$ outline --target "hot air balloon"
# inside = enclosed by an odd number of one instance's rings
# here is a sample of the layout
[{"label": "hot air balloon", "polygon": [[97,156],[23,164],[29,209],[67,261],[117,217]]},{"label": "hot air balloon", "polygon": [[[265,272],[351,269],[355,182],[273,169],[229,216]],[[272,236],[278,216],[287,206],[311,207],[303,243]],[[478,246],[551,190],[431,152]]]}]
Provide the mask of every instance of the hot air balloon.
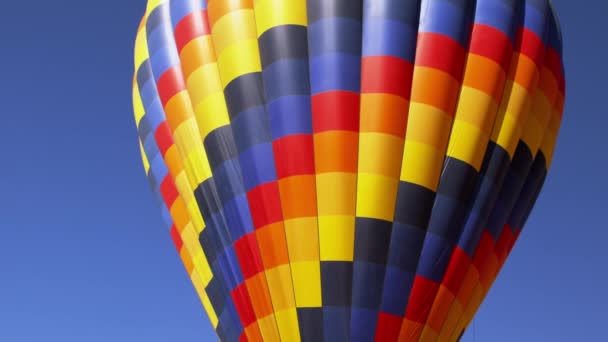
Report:
[{"label": "hot air balloon", "polygon": [[541,191],[551,162],[563,112],[565,89],[560,28],[553,6],[546,0],[149,0],[136,37],[133,103],[142,158],[148,179],[185,267],[220,341],[457,341],[468,326],[511,251]]}]

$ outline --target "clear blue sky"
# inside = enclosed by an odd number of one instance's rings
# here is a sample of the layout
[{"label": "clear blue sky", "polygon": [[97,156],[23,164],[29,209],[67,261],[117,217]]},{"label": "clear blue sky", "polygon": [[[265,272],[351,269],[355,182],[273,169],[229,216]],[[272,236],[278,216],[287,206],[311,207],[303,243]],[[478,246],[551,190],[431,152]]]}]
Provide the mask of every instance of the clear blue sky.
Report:
[{"label": "clear blue sky", "polygon": [[[132,45],[146,1],[62,1],[4,1],[0,13],[0,232],[0,341],[211,341],[214,336],[172,244],[142,170],[131,107]],[[540,199],[524,233],[464,341],[593,341],[605,339],[605,321],[608,316],[608,263],[606,211],[608,206],[606,141],[608,82],[608,47],[606,43],[608,4],[605,0],[555,0],[564,32],[568,95],[564,120],[552,170]]]}]

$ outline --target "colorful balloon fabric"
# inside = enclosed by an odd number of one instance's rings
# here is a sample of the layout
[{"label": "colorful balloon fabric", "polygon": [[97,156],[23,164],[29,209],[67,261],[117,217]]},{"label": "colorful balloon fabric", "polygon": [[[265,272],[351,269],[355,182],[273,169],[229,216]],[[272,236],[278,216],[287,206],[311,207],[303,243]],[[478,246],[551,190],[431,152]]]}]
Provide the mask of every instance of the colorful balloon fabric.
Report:
[{"label": "colorful balloon fabric", "polygon": [[550,1],[542,0],[149,0],[135,43],[134,111],[145,170],[177,249],[220,340],[227,341],[457,341],[477,311],[518,238],[540,192],[551,162],[563,112],[565,89],[560,28]]}]

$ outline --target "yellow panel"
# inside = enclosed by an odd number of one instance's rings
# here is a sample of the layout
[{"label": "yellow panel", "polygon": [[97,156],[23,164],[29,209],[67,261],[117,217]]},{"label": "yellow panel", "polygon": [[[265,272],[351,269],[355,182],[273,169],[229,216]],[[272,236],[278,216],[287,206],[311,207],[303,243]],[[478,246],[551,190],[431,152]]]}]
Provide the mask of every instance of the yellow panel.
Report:
[{"label": "yellow panel", "polygon": [[144,169],[146,174],[147,174],[150,168],[150,165],[147,157],[142,144],[140,140],[139,142],[140,152]]},{"label": "yellow panel", "polygon": [[319,216],[320,255],[321,261],[353,261],[354,245],[354,226],[355,220],[353,216]]},{"label": "yellow panel", "polygon": [[196,119],[201,136],[205,137],[214,130],[218,128],[229,124],[229,117],[223,92],[218,92],[208,96],[202,101],[199,104],[196,108]]},{"label": "yellow panel", "polygon": [[195,199],[193,199],[187,203],[188,210],[190,214],[191,218],[195,231],[199,234],[204,230],[205,226],[198,204]]},{"label": "yellow panel", "polygon": [[412,141],[406,141],[404,150],[403,163],[400,180],[420,185],[432,190],[436,191],[441,171],[444,158],[444,153],[438,151],[435,147],[425,144]]},{"label": "yellow panel", "polygon": [[359,154],[358,169],[360,173],[372,173],[394,178],[398,178],[401,165],[401,158],[403,151],[403,139],[397,137],[393,135],[378,133],[360,133],[359,138]]},{"label": "yellow panel", "polygon": [[291,266],[295,293],[295,298],[297,307],[318,307],[322,306],[320,271],[320,263],[317,261],[312,261],[310,262],[292,262]]},{"label": "yellow panel", "polygon": [[289,264],[285,264],[265,271],[267,282],[272,300],[272,304],[275,311],[280,311],[289,308],[295,307],[295,303],[292,285],[291,273]]},{"label": "yellow panel", "polygon": [[448,148],[447,155],[465,162],[479,171],[483,160],[489,137],[486,133],[481,131],[479,128],[468,123],[457,119],[454,123]]},{"label": "yellow panel", "polygon": [[204,285],[203,285],[197,272],[195,270],[191,275],[191,280],[195,288],[195,289],[199,296],[207,314],[211,322],[213,327],[216,328],[218,324],[218,318],[205,291]]},{"label": "yellow panel", "polygon": [[148,49],[147,44],[147,38],[145,26],[146,25],[145,18],[142,23],[142,27],[137,33],[135,42],[134,61],[134,65],[137,70],[149,57]]},{"label": "yellow panel", "polygon": [[259,55],[257,39],[250,39],[237,42],[227,48],[219,55],[218,62],[221,78],[224,86],[228,85],[234,79],[242,75],[254,72],[261,72],[261,64]]},{"label": "yellow panel", "polygon": [[189,186],[187,177],[185,173],[184,172],[180,172],[177,176],[174,177],[174,182],[178,191],[178,192],[184,201],[184,202],[189,203],[194,197],[192,190],[193,189]]},{"label": "yellow panel", "polygon": [[264,32],[272,27],[283,25],[296,25],[307,26],[307,17],[306,0],[291,0],[287,1],[283,0],[255,0],[255,14],[258,36],[261,36]]},{"label": "yellow panel", "polygon": [[136,125],[138,127],[139,127],[139,123],[144,115],[145,115],[145,110],[143,106],[143,105],[136,80],[133,81],[132,93],[132,97],[133,109]]},{"label": "yellow panel", "polygon": [[364,173],[359,173],[357,187],[357,195],[356,216],[361,217],[368,217],[392,221],[394,217],[394,212],[399,180],[395,178],[391,178],[379,175]]},{"label": "yellow panel", "polygon": [[166,2],[168,0],[148,0],[146,12],[148,16],[156,7],[157,7],[161,4]]},{"label": "yellow panel", "polygon": [[240,41],[245,40],[257,39],[255,24],[254,11],[251,9],[243,9],[234,11],[228,13],[215,22],[212,30],[214,45],[218,55],[222,54],[226,48]]},{"label": "yellow panel", "polygon": [[258,322],[264,341],[279,342],[280,340],[277,329],[277,323],[276,325],[275,315],[269,315],[259,319]]},{"label": "yellow panel", "polygon": [[469,123],[480,128],[490,134],[496,117],[498,106],[494,100],[489,95],[474,88],[463,86],[461,92],[455,118]]},{"label": "yellow panel", "polygon": [[324,215],[355,215],[356,182],[357,174],[333,172],[329,173],[317,174],[316,178],[317,192],[318,210],[319,216]]},{"label": "yellow panel", "polygon": [[521,138],[528,146],[534,156],[537,152],[546,130],[546,124],[541,123],[535,116],[531,116],[527,121],[521,137]]},{"label": "yellow panel", "polygon": [[284,221],[284,225],[289,253],[289,257],[291,262],[319,260],[319,247],[318,234],[317,217],[309,217],[307,218],[299,218],[287,220]]},{"label": "yellow panel", "polygon": [[173,128],[173,135],[175,142],[179,149],[180,153],[188,152],[192,150],[197,148],[202,147],[201,139],[196,126],[196,122],[194,116],[183,122],[178,126]]},{"label": "yellow panel", "polygon": [[275,316],[279,331],[280,335],[281,341],[293,341],[295,342],[300,341],[300,336],[298,320],[297,313],[294,307],[293,309],[275,312]]},{"label": "yellow panel", "polygon": [[522,127],[520,122],[512,115],[508,112],[504,117],[502,122],[502,126],[500,130],[500,133],[495,141],[495,142],[506,150],[511,158],[512,158],[518,142],[522,132]]},{"label": "yellow panel", "polygon": [[193,106],[196,108],[206,97],[219,92],[222,92],[223,88],[221,82],[217,65],[217,63],[207,64],[196,69],[190,76],[187,82],[187,86]]},{"label": "yellow panel", "polygon": [[555,148],[557,137],[556,133],[551,129],[549,130],[548,130],[543,139],[543,141],[541,145],[541,149],[542,149],[546,160],[547,168],[548,169],[552,162],[554,150]]},{"label": "yellow panel", "polygon": [[433,146],[439,150],[444,150],[446,147],[453,118],[442,111],[432,106],[416,102],[411,102],[406,135],[406,141],[414,141],[427,144]]},{"label": "yellow panel", "polygon": [[500,111],[506,111],[511,112],[514,116],[518,117],[527,113],[527,109],[529,109],[530,103],[530,96],[531,94],[528,90],[517,83],[509,80],[506,85],[505,89],[505,93],[502,100],[500,107]]},{"label": "yellow panel", "polygon": [[204,253],[200,249],[193,258],[193,262],[200,275],[203,282],[206,287],[209,283],[213,277],[213,275],[211,270],[208,266],[208,261]]},{"label": "yellow panel", "polygon": [[528,91],[518,84],[511,81],[507,81],[505,93],[503,100],[499,108],[498,119],[494,127],[492,135],[492,140],[496,141],[496,138],[499,134],[501,128],[500,124],[502,117],[508,113],[520,122],[524,122],[528,114],[531,104],[531,100]]}]

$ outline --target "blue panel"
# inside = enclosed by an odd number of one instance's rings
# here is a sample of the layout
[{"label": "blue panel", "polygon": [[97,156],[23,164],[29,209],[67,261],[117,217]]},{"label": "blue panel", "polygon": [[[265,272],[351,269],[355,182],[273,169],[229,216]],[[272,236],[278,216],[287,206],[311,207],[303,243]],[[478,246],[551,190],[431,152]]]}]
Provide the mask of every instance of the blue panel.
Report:
[{"label": "blue panel", "polygon": [[310,95],[310,90],[309,77],[308,60],[298,59],[281,59],[265,67],[263,73],[263,77],[265,88],[267,102],[270,102],[282,96],[295,95]]},{"label": "blue panel", "polygon": [[152,103],[150,107],[150,111],[146,113],[146,115],[154,132],[156,132],[156,130],[160,125],[162,123],[167,120],[159,98],[157,97]]},{"label": "blue panel", "polygon": [[461,232],[462,227],[465,222],[466,214],[466,209],[464,204],[459,200],[458,200],[439,192],[436,195],[432,213],[428,228],[428,232],[434,233],[455,244]]},{"label": "blue panel", "polygon": [[150,59],[152,64],[153,73],[157,82],[164,73],[170,69],[173,65],[179,65],[179,60],[176,55],[170,52],[175,52],[175,48],[171,49],[162,49],[152,54]]},{"label": "blue panel", "polygon": [[492,235],[495,241],[497,241],[500,235],[508,217],[518,196],[524,180],[519,177],[515,172],[509,172],[505,180],[504,184],[487,223],[488,232]]},{"label": "blue panel", "polygon": [[226,284],[229,291],[234,290],[237,286],[243,282],[243,278],[242,274],[239,270],[239,266],[238,261],[234,252],[233,248],[228,247],[222,253],[218,255],[217,261],[224,273],[228,274],[225,278]]},{"label": "blue panel", "polygon": [[227,160],[220,164],[213,172],[213,177],[220,186],[218,188],[218,194],[222,202],[232,199],[236,196],[244,192],[244,188],[241,179],[241,175],[238,161],[234,160]]},{"label": "blue panel", "polygon": [[485,220],[481,220],[478,211],[472,211],[469,215],[460,238],[457,245],[472,259],[483,232]]},{"label": "blue panel", "polygon": [[519,1],[511,2],[500,0],[491,0],[487,1],[478,1],[475,16],[475,22],[479,24],[484,24],[499,30],[509,36],[513,43],[515,40],[515,29],[518,22],[515,17],[516,11],[520,11],[515,3],[519,3]]},{"label": "blue panel", "polygon": [[247,233],[252,232],[254,228],[252,222],[247,200],[244,194],[243,194],[230,201],[226,202],[223,208],[224,214],[228,223],[228,228],[229,228],[234,241],[243,236]]},{"label": "blue panel", "polygon": [[171,0],[170,3],[171,20],[174,28],[184,17],[191,13],[200,11],[202,6],[201,1],[181,0]]},{"label": "blue panel", "polygon": [[533,31],[540,38],[546,43],[547,41],[546,31],[547,29],[547,19],[548,9],[546,1],[542,1],[540,5],[534,5],[529,2],[531,1],[526,1],[525,9],[524,22],[524,26],[529,30]]},{"label": "blue panel", "polygon": [[265,143],[263,144],[257,144],[242,152],[239,158],[242,170],[248,170],[243,173],[243,177],[245,188],[247,192],[259,185],[277,180],[273,152],[271,143]]},{"label": "blue panel", "polygon": [[159,149],[154,136],[151,128],[146,114],[140,122],[139,128],[138,130],[140,142],[142,143],[145,153],[148,157],[153,156],[160,153]]},{"label": "blue panel", "polygon": [[335,307],[323,306],[324,329],[325,341],[344,341],[348,340],[350,328],[350,308],[346,307]]},{"label": "blue panel", "polygon": [[164,179],[168,174],[168,170],[165,164],[164,160],[160,154],[157,154],[153,159],[149,159],[150,165],[150,170],[153,175],[157,181],[162,182]]},{"label": "blue panel", "polygon": [[157,193],[158,195],[161,200],[162,205],[161,206],[161,214],[164,222],[170,227],[173,225],[173,221],[170,213],[169,210],[164,203],[164,201],[162,201],[162,196],[161,198],[160,193]]},{"label": "blue panel", "polygon": [[242,273],[240,269],[240,265],[234,248],[232,246],[227,248],[224,256],[227,262],[227,265],[231,268],[225,269],[231,271],[231,277],[235,279],[235,285],[230,287],[231,291],[235,289],[238,285],[243,283],[244,279]]},{"label": "blue panel", "polygon": [[[270,141],[269,122],[264,106],[256,106],[245,111],[234,117],[231,123],[233,130],[235,142],[239,152],[242,152],[254,145]],[[247,168],[243,166],[243,170],[247,170]]]},{"label": "blue panel", "polygon": [[353,55],[360,55],[361,51],[361,38],[360,34],[362,27],[361,21],[340,17],[331,17],[319,20],[313,23],[308,26],[309,44],[309,57],[317,57],[327,54],[341,53]]},{"label": "blue panel", "polygon": [[405,294],[410,293],[414,278],[414,273],[403,271],[395,267],[389,266],[387,268],[384,283],[381,311],[397,316],[403,317],[406,309],[408,298]]},{"label": "blue panel", "polygon": [[310,96],[284,96],[268,104],[268,111],[271,123],[272,137],[276,139],[289,135],[296,134],[312,134],[312,125],[311,102]]},{"label": "blue panel", "polygon": [[[162,108],[158,95],[156,85],[152,79],[149,81],[142,85],[140,83],[140,95],[143,105],[146,110],[147,114],[149,114],[149,108],[153,108],[159,106]],[[144,69],[142,67],[140,70]]]},{"label": "blue panel", "polygon": [[398,57],[413,63],[414,59],[417,36],[417,29],[405,23],[398,21],[379,18],[365,18],[364,23],[362,43],[363,45],[362,56],[393,56]]},{"label": "blue panel", "polygon": [[353,308],[351,312],[351,324],[350,328],[351,340],[352,342],[365,341],[374,341],[375,333],[378,320],[378,311],[376,310]]},{"label": "blue panel", "polygon": [[[468,14],[465,4],[456,4],[456,2],[465,2],[470,3],[470,1],[427,0],[423,2],[420,20],[419,32],[430,32],[444,35],[453,39],[458,42],[461,46],[466,47],[468,44],[468,38],[470,31],[470,27],[462,23]],[[427,6],[425,11],[425,6]]]},{"label": "blue panel", "polygon": [[363,12],[364,16],[363,20],[365,21],[370,19],[376,17],[398,21],[405,23],[413,27],[417,28],[418,24],[420,9],[420,0],[364,0],[364,7]]},{"label": "blue panel", "polygon": [[419,262],[417,270],[417,274],[434,281],[439,284],[442,281],[443,275],[448,265],[454,248],[452,243],[430,232],[426,236]]},{"label": "blue panel", "polygon": [[163,24],[165,13],[162,12],[167,8],[167,4],[160,4],[160,5],[150,12],[147,19],[146,20],[146,30],[147,32],[151,32]]},{"label": "blue panel", "polygon": [[310,58],[311,81],[312,93],[316,94],[328,91],[337,90],[342,90],[356,92],[360,92],[360,84],[361,72],[360,68],[361,58],[362,57],[348,54],[331,53],[333,54],[326,54],[316,57]]},{"label": "blue panel", "polygon": [[378,309],[381,302],[381,296],[382,290],[386,267],[383,265],[365,262],[354,262],[352,303],[353,307],[357,307],[373,309]]},{"label": "blue panel", "polygon": [[388,265],[395,266],[401,268],[402,270],[415,271],[417,264],[420,248],[423,244],[425,233],[424,231],[415,227],[396,223],[394,223],[389,250],[390,250],[389,256]]}]

